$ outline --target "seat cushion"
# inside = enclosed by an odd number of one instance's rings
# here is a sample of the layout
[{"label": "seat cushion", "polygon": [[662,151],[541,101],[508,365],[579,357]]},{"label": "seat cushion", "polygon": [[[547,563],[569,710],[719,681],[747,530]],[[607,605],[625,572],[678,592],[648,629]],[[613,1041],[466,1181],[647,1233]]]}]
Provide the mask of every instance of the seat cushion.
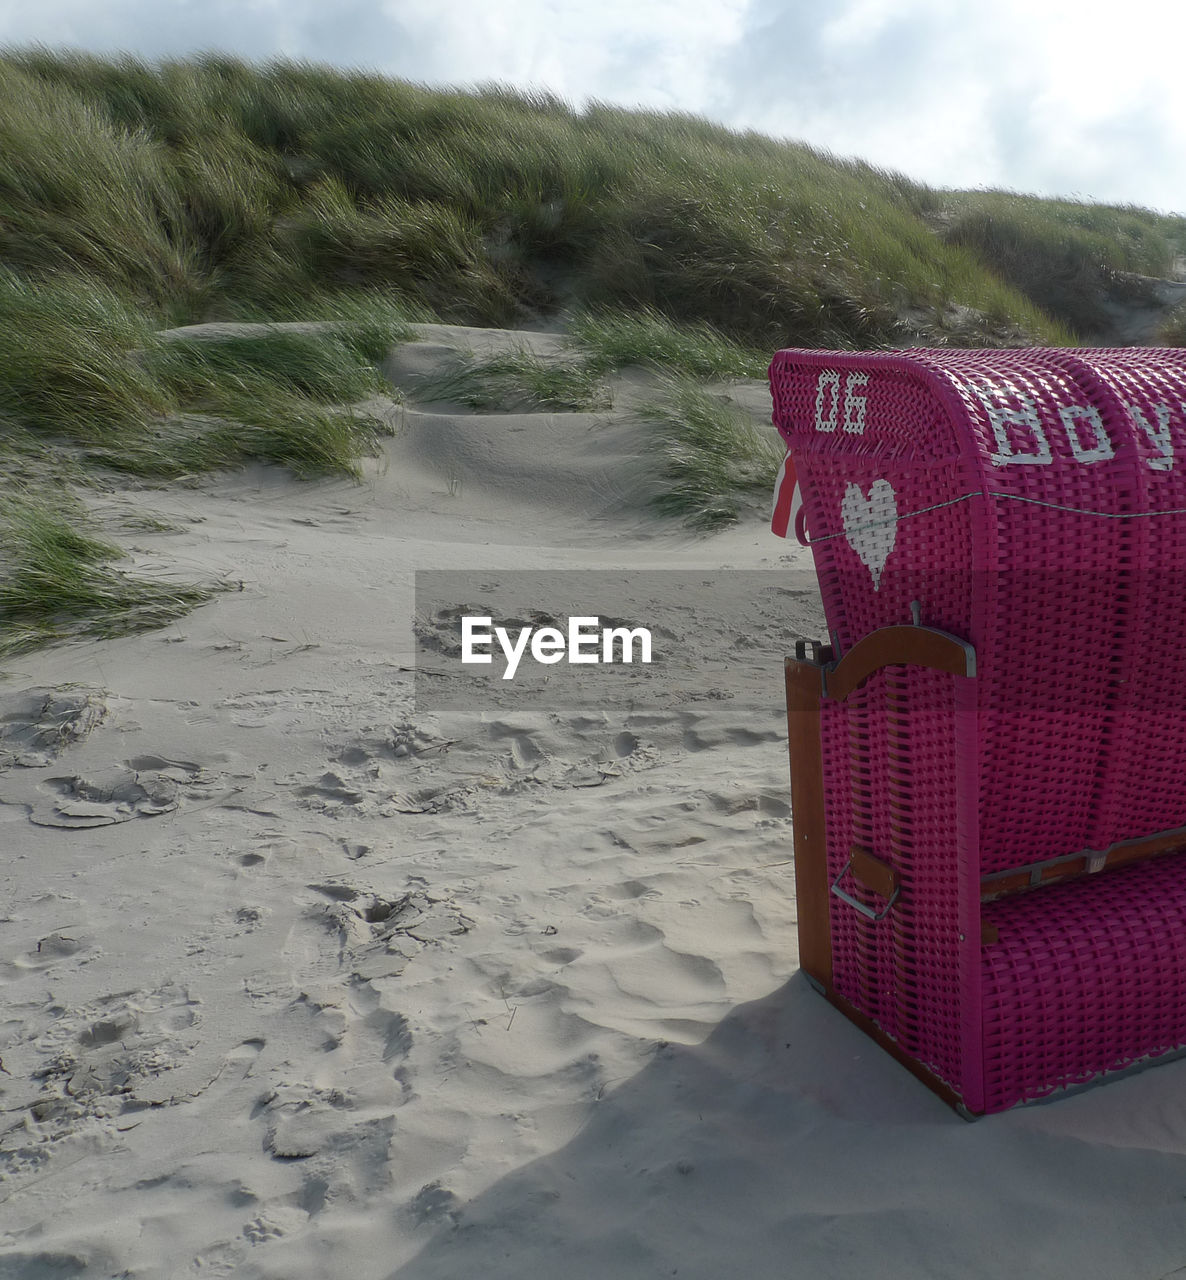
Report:
[{"label": "seat cushion", "polygon": [[1045,887],[984,905],[981,919],[996,929],[1000,940],[983,946],[982,989],[986,1111],[995,1111],[1186,1046],[1186,852]]}]

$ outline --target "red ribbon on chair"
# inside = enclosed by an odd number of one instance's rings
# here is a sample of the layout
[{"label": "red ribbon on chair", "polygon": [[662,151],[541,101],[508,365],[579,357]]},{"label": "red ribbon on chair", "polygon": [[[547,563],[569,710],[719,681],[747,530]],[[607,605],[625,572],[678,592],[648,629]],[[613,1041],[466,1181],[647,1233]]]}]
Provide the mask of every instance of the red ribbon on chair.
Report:
[{"label": "red ribbon on chair", "polygon": [[770,530],[778,537],[788,538],[792,526],[800,545],[809,545],[805,511],[799,486],[796,468],[790,451],[788,451],[780,468],[776,480]]}]

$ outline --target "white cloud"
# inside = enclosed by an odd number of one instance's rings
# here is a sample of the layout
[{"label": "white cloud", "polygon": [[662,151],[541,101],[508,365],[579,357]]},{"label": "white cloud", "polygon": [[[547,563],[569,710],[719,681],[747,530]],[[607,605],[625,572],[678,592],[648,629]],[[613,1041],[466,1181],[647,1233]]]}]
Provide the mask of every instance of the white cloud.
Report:
[{"label": "white cloud", "polygon": [[[1120,22],[1115,4],[996,0],[990,5],[955,5],[943,0],[861,0],[817,10],[828,18],[812,25],[808,6],[754,0],[747,37],[735,50],[726,80],[734,89],[725,113],[847,153],[853,153],[941,185],[996,185],[1182,208],[1186,206],[1179,157],[1186,153],[1183,79],[1157,50],[1176,48],[1186,33],[1186,11],[1168,10],[1154,0],[1128,0]],[[800,38],[793,60],[781,58],[775,34],[797,18]]]},{"label": "white cloud", "polygon": [[494,6],[483,0],[407,0],[388,6],[393,20],[423,60],[417,69],[396,49],[383,65],[392,74],[423,76],[452,83],[504,80],[549,89],[577,103],[593,98],[643,105],[696,109],[711,95],[717,50],[741,37],[745,0],[720,0],[716,3],[682,3],[678,0],[605,0],[601,3],[564,4],[561,0],[525,0]]}]

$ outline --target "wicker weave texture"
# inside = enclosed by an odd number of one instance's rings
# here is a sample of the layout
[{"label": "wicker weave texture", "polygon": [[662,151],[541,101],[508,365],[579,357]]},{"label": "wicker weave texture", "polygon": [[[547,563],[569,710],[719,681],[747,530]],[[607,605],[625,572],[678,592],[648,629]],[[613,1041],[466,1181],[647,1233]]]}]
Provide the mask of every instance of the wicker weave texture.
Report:
[{"label": "wicker weave texture", "polygon": [[825,777],[846,780],[829,805],[827,827],[829,878],[875,911],[886,904],[844,874],[853,844],[866,849],[899,873],[901,888],[898,904],[880,921],[871,921],[835,895],[830,901],[835,988],[910,1053],[963,1094],[967,1091],[961,1000],[960,875],[956,821],[952,676],[913,668],[885,668],[843,703],[824,702],[821,724]]},{"label": "wicker weave texture", "polygon": [[998,929],[1001,940],[983,949],[985,1111],[998,1111],[1183,1046],[1186,1036],[1186,856],[1176,855],[985,904],[983,917]]},{"label": "wicker weave texture", "polygon": [[877,353],[779,352],[770,368],[776,421],[796,458],[829,628],[841,652],[879,626],[911,620],[911,601],[919,601],[922,621],[972,640],[980,672],[981,864],[986,872],[1128,839],[1181,822],[1186,813],[1186,736],[1152,737],[1186,708],[1186,570],[1186,352],[1030,351]]},{"label": "wicker weave texture", "polygon": [[1186,1045],[1186,853],[987,903],[982,917],[1000,936],[980,950],[979,876],[1186,826],[1186,351],[1029,350],[996,352],[778,353],[770,369],[776,422],[795,456],[829,630],[839,654],[879,627],[911,621],[915,601],[923,622],[972,641],[978,659],[972,706],[954,733],[951,677],[914,668],[885,668],[841,705],[824,700],[821,722],[830,877],[842,876],[853,844],[867,849],[899,871],[903,894],[886,919],[871,922],[837,899],[831,903],[835,989],[978,1110],[999,1110]]}]

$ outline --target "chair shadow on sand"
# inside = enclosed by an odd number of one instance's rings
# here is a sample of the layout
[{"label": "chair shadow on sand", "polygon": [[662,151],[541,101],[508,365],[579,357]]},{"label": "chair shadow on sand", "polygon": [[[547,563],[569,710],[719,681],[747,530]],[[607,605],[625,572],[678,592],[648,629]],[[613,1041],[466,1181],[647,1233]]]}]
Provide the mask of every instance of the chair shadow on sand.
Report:
[{"label": "chair shadow on sand", "polygon": [[701,1280],[853,1277],[965,1277],[1040,1276],[1045,1280],[1159,1280],[1186,1273],[1186,1061],[1176,1061],[1049,1102],[967,1123],[834,1010],[797,973],[782,989],[733,1011],[699,1046],[659,1046],[650,1065],[592,1106],[585,1124],[566,1146],[515,1171],[448,1216],[418,1255],[389,1280],[505,1280],[552,1276],[568,1280],[670,1276]]}]

